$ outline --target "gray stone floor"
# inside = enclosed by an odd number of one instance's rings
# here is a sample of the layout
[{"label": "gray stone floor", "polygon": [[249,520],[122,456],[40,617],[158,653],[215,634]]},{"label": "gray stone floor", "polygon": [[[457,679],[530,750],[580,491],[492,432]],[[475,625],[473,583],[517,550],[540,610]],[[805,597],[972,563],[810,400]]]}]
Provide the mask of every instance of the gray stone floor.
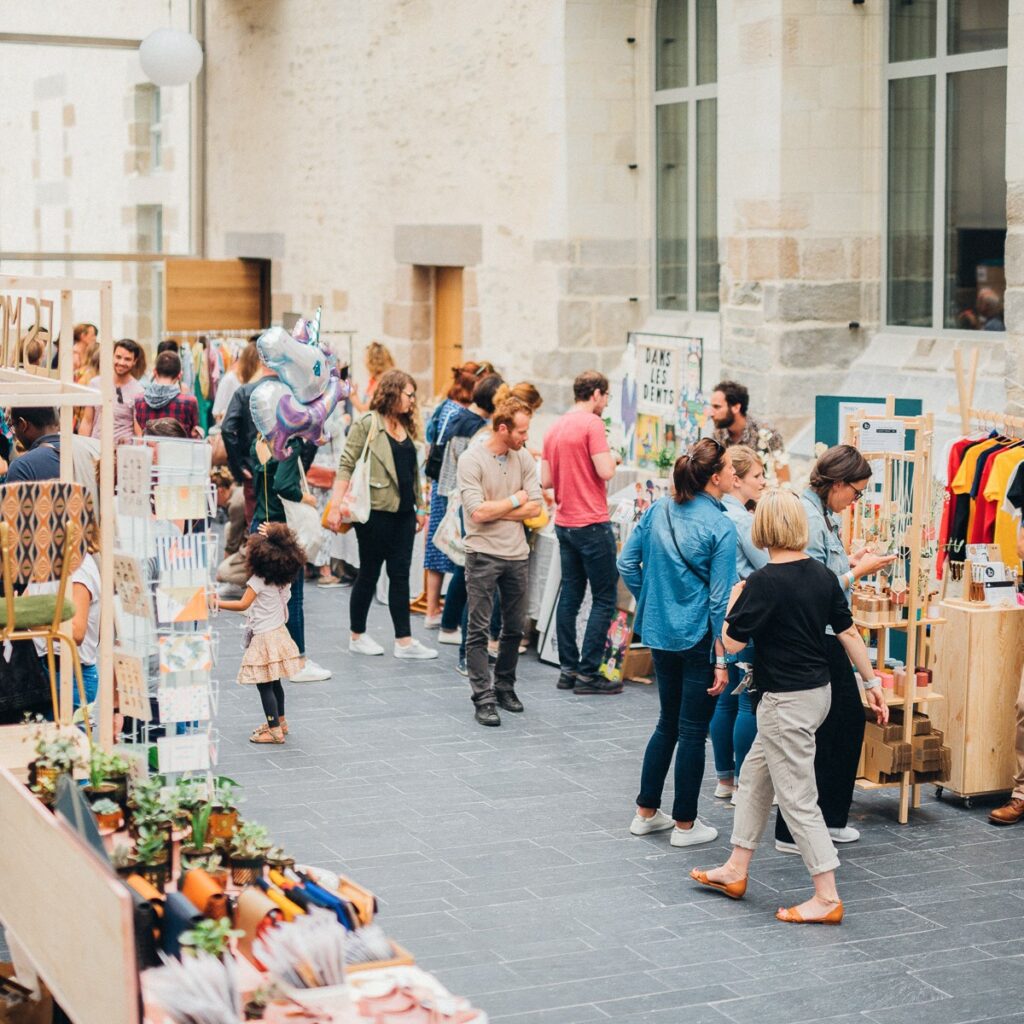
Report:
[{"label": "gray stone floor", "polygon": [[[700,813],[723,833],[718,842],[692,851],[671,849],[666,836],[638,839],[628,835],[642,751],[656,716],[656,692],[633,684],[619,697],[578,698],[554,689],[556,673],[529,652],[522,661],[519,686],[526,714],[505,716],[501,729],[484,729],[473,722],[466,681],[454,671],[455,648],[444,647],[434,663],[358,658],[347,654],[347,592],[307,589],[306,622],[308,652],[335,672],[329,683],[287,687],[290,742],[283,748],[250,746],[246,736],[262,717],[256,692],[232,684],[238,661],[241,616],[220,613],[220,770],[245,784],[244,814],[268,824],[277,840],[302,859],[343,870],[377,891],[386,928],[430,970],[504,1024],[671,1021],[759,1024],[805,1021],[951,1024],[977,1020],[1024,1021],[1024,826],[1001,831],[985,823],[986,810],[937,801],[930,789],[909,827],[896,824],[893,795],[858,793],[851,821],[864,832],[861,842],[841,849],[840,885],[848,917],[839,929],[775,923],[774,909],[803,900],[809,885],[800,860],[766,848],[756,857],[748,898],[739,904],[700,890],[686,877],[691,867],[712,865],[725,855],[732,811],[713,798],[710,764]],[[375,605],[369,631],[391,651],[387,610]]]}]

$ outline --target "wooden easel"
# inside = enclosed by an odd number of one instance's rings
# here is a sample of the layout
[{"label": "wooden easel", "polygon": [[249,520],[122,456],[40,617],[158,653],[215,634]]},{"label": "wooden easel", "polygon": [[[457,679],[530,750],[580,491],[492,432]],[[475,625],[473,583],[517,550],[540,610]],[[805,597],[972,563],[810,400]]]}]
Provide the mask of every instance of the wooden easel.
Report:
[{"label": "wooden easel", "polygon": [[[930,641],[929,628],[943,624],[944,619],[928,619],[927,593],[922,601],[919,583],[922,554],[922,540],[930,509],[931,455],[934,428],[933,415],[901,416],[895,415],[895,397],[890,395],[886,398],[885,414],[858,414],[847,418],[847,441],[859,449],[861,423],[877,420],[899,421],[906,431],[914,434],[914,446],[902,452],[860,452],[867,461],[884,463],[881,507],[892,501],[894,472],[897,465],[912,466],[911,522],[904,536],[896,539],[898,546],[909,550],[909,571],[905,621],[897,618],[885,623],[867,622],[853,618],[857,627],[877,632],[877,667],[880,672],[885,666],[888,634],[892,631],[906,631],[906,661],[907,672],[904,696],[886,695],[888,706],[902,708],[904,713],[903,742],[912,744],[914,711],[928,702],[941,697],[937,694],[918,696],[914,668],[926,662]],[[899,823],[907,824],[911,806],[920,806],[919,786],[912,782],[913,772],[910,768],[902,773],[899,782],[880,783],[862,779],[857,782],[859,788],[868,790],[898,786],[900,791]],[[851,525],[855,534],[857,517],[855,513]]]}]

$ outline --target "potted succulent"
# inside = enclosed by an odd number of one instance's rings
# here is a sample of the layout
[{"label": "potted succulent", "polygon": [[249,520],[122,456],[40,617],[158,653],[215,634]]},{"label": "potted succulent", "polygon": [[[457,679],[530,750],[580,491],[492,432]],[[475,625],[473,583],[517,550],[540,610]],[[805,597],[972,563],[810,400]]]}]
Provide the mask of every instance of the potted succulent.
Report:
[{"label": "potted succulent", "polygon": [[173,791],[173,798],[175,806],[175,822],[182,828],[187,827],[191,822],[192,816],[196,808],[207,802],[206,797],[207,790],[204,782],[200,780],[194,780],[188,773],[178,779]]},{"label": "potted succulent", "polygon": [[196,805],[191,813],[191,831],[188,841],[182,847],[180,856],[182,871],[188,870],[198,860],[208,858],[216,852],[207,842],[209,822],[212,811],[212,805],[207,802]]},{"label": "potted succulent", "polygon": [[179,940],[185,951],[196,957],[200,952],[219,958],[229,950],[230,940],[244,935],[243,931],[232,929],[230,917],[215,919],[205,919],[197,923],[193,929],[183,932]]},{"label": "potted succulent", "polygon": [[241,823],[231,839],[229,859],[232,883],[241,886],[257,882],[261,877],[267,851],[271,846],[265,826],[252,822]]},{"label": "potted succulent", "polygon": [[156,775],[136,782],[132,788],[131,803],[132,824],[131,829],[134,836],[141,828],[160,829],[167,832],[169,842],[172,826],[172,819],[175,807],[163,794],[164,780],[162,776]]},{"label": "potted succulent", "polygon": [[165,833],[144,826],[139,829],[135,852],[137,865],[136,872],[163,893],[168,879],[169,859],[169,852]]},{"label": "potted succulent", "polygon": [[108,756],[104,750],[97,746],[92,746],[88,766],[88,783],[85,789],[90,804],[94,804],[98,801],[109,801],[113,799],[117,791],[117,786],[109,780],[108,775],[110,762]]},{"label": "potted succulent", "polygon": [[656,460],[656,465],[659,471],[659,476],[663,477],[667,477],[675,464],[676,458],[676,451],[674,447],[666,446],[661,449],[658,454]]},{"label": "potted succulent", "polygon": [[125,878],[132,874],[136,873],[138,865],[132,847],[126,843],[117,843],[111,854],[111,863],[118,875]]},{"label": "potted succulent", "polygon": [[132,768],[131,762],[126,758],[115,752],[109,752],[105,754],[106,760],[106,773],[107,781],[116,787],[113,799],[121,805],[122,810],[126,811],[128,803],[128,782]]},{"label": "potted succulent", "polygon": [[265,857],[267,865],[280,871],[283,871],[290,868],[294,868],[295,864],[294,858],[290,856],[281,848],[275,846],[268,850]]},{"label": "potted succulent", "polygon": [[237,794],[238,783],[228,777],[220,776],[215,779],[213,801],[209,823],[209,834],[215,843],[226,844],[232,837],[238,825]]},{"label": "potted succulent", "polygon": [[91,806],[100,828],[117,832],[123,824],[123,813],[120,805],[110,798],[102,798],[94,801]]},{"label": "potted succulent", "polygon": [[188,865],[189,869],[203,870],[220,885],[222,889],[226,888],[229,878],[228,870],[223,864],[221,854],[214,852],[208,856],[191,858]]},{"label": "potted succulent", "polygon": [[69,774],[82,767],[83,761],[78,744],[77,734],[61,733],[46,729],[44,720],[38,715],[33,721],[38,725],[34,735],[35,742],[34,751],[36,756],[29,766],[29,777],[30,789],[46,803],[52,803],[58,777],[62,774]]}]

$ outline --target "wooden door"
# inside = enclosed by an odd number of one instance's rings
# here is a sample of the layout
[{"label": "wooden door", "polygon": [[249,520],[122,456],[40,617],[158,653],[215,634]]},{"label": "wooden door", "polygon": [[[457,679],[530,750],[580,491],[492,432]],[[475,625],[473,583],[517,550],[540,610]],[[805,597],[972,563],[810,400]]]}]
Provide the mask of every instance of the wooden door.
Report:
[{"label": "wooden door", "polygon": [[170,331],[199,331],[213,329],[259,329],[269,326],[269,260],[243,259],[222,260],[167,260],[165,281],[165,330]]},{"label": "wooden door", "polygon": [[438,396],[446,393],[451,382],[451,368],[462,364],[464,360],[462,351],[463,329],[463,269],[459,267],[437,267],[435,271],[434,392]]}]

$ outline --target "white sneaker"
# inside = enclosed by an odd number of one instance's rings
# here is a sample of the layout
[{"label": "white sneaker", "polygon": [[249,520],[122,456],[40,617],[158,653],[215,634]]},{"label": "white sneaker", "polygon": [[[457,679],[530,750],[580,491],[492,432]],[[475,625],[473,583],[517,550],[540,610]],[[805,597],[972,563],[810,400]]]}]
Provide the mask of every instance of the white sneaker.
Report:
[{"label": "white sneaker", "polygon": [[860,837],[860,832],[856,829],[849,826],[841,828],[829,828],[829,834],[834,843],[849,843],[856,842]]},{"label": "white sneaker", "polygon": [[364,633],[354,640],[350,636],[349,647],[350,653],[372,656],[379,656],[384,654],[384,648],[370,637],[369,635]]},{"label": "white sneaker", "polygon": [[714,794],[715,797],[721,799],[729,799],[734,796],[737,789],[738,788],[734,785],[718,782]]},{"label": "white sneaker", "polygon": [[401,659],[424,660],[437,659],[438,652],[421,644],[418,640],[413,639],[410,644],[403,646],[396,641],[394,645],[394,657]]},{"label": "white sneaker", "polygon": [[797,844],[776,840],[775,843],[775,848],[778,852],[790,854],[800,854]]},{"label": "white sneaker", "polygon": [[651,818],[644,818],[637,813],[634,818],[629,828],[630,833],[635,836],[641,836],[675,827],[672,817],[657,809],[655,813]]},{"label": "white sneaker", "polygon": [[440,626],[442,618],[440,613],[436,615],[424,615],[424,628],[428,630],[438,629]]},{"label": "white sneaker", "polygon": [[675,847],[684,847],[703,844],[714,841],[718,836],[718,830],[707,825],[698,818],[694,822],[690,830],[685,830],[675,827],[670,838],[671,845]]},{"label": "white sneaker", "polygon": [[290,682],[295,683],[311,683],[324,681],[330,679],[332,675],[331,671],[319,665],[311,659],[306,658],[305,666],[300,672],[290,677]]},{"label": "white sneaker", "polygon": [[462,632],[461,627],[451,631],[439,630],[437,642],[443,645],[452,645],[459,646],[462,642]]}]

